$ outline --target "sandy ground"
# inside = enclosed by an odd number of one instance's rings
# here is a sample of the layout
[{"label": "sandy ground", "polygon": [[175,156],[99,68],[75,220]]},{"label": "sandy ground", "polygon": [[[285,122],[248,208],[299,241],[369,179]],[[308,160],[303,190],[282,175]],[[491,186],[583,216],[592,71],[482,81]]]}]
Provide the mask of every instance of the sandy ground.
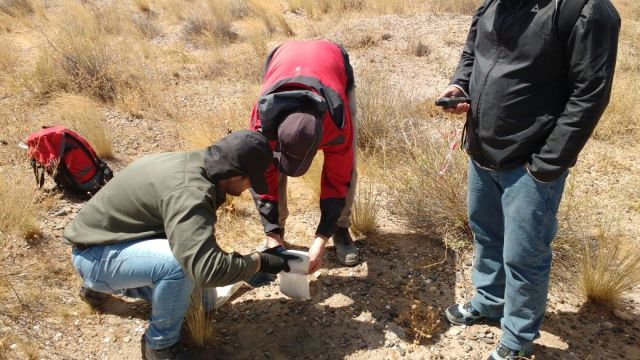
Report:
[{"label": "sandy ground", "polygon": [[[362,263],[351,269],[338,265],[332,248],[328,249],[323,270],[310,277],[312,300],[304,302],[291,301],[279,293],[277,284],[255,289],[244,287],[214,315],[215,340],[205,348],[195,350],[194,358],[211,359],[482,359],[496,346],[501,332],[498,324],[484,323],[468,327],[450,326],[440,314],[445,307],[471,297],[470,254],[446,253],[441,243],[410,231],[385,212],[378,233],[358,240]],[[0,314],[0,336],[5,338],[0,358],[26,359],[30,350],[34,358],[57,359],[140,359],[140,338],[145,329],[150,306],[138,301],[114,297],[97,311],[91,311],[76,297],[79,281],[70,264],[70,249],[59,241],[64,228],[82,206],[82,202],[60,197],[41,220],[45,236],[35,244],[8,237],[0,253],[1,274],[12,286],[6,286]],[[419,14],[343,20],[341,31],[328,31],[328,37],[346,44],[357,74],[367,71],[384,74],[393,85],[409,91],[419,99],[431,100],[442,90],[457,60],[470,18],[462,16],[447,17]],[[537,359],[640,359],[640,291],[635,291],[618,306],[623,314],[585,304],[578,290],[574,264],[563,262],[565,255],[557,253],[545,322],[535,350]],[[620,146],[591,140],[583,154],[576,170],[576,190],[595,202],[603,216],[610,214],[631,239],[640,239],[638,203],[639,145]],[[117,159],[109,163],[116,171],[143,154],[182,149],[175,122],[131,118],[109,110],[106,120],[112,132]],[[238,201],[236,215],[222,214],[218,233],[228,249],[248,254],[262,238],[259,222],[247,198]],[[181,100],[185,108],[196,107],[202,114],[212,110],[246,85],[225,79],[179,83],[166,97]],[[296,183],[290,190],[292,211],[289,239],[293,248],[307,247],[319,216],[303,183]],[[418,38],[432,50],[427,57],[415,57],[406,49]],[[29,164],[4,160],[2,168],[30,172]],[[368,34],[377,40],[373,46],[362,47],[357,44]],[[416,337],[415,329],[430,328],[430,337]],[[14,105],[15,98],[0,99],[0,108]],[[34,109],[33,119],[43,110]],[[4,139],[12,144],[20,139]]]}]

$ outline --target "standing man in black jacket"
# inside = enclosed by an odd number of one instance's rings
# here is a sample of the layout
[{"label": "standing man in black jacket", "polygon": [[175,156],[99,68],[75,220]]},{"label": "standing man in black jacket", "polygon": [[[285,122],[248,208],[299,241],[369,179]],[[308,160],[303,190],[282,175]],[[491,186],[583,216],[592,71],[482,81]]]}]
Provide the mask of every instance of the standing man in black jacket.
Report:
[{"label": "standing man in black jacket", "polygon": [[615,65],[620,19],[610,0],[486,0],[474,16],[460,62],[449,87],[442,93],[443,97],[468,96],[471,104],[460,104],[445,111],[467,114],[465,147],[470,157],[468,175],[468,206],[470,225],[474,235],[475,252],[472,279],[476,294],[468,303],[452,305],[445,312],[451,323],[469,325],[484,317],[500,321],[503,332],[500,343],[488,359],[509,359],[530,355],[533,341],[537,338],[545,310],[552,253],[550,245],[558,227],[556,216],[568,171],[575,163],[579,153],[590,136],[609,101]]}]

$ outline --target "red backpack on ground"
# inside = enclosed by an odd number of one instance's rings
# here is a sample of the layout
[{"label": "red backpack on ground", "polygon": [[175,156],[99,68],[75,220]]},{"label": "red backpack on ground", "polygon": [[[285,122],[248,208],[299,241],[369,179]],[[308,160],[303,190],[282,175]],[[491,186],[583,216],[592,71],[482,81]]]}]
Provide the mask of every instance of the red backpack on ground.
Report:
[{"label": "red backpack on ground", "polygon": [[61,126],[46,127],[39,131],[30,134],[25,141],[28,148],[28,153],[39,187],[43,186],[45,172],[51,176],[59,187],[79,196],[86,197],[94,194],[109,180],[113,177],[111,169],[96,154],[94,150],[85,139],[74,132]]}]

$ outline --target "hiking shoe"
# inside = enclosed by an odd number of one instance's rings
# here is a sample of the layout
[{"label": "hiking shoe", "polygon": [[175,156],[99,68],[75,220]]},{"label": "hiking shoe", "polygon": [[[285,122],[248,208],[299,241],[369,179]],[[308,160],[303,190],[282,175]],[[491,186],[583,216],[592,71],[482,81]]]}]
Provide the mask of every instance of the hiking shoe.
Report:
[{"label": "hiking shoe", "polygon": [[357,265],[359,261],[358,250],[349,232],[348,228],[338,227],[333,236],[333,240],[334,246],[336,250],[336,256],[339,263],[346,266],[353,266]]},{"label": "hiking shoe", "polygon": [[161,349],[152,349],[147,346],[145,341],[143,339],[143,349],[144,347],[143,358],[146,360],[186,360],[190,359],[188,350],[182,346],[178,343],[172,345]]},{"label": "hiking shoe", "polygon": [[519,350],[518,351],[510,349],[501,343],[497,347],[489,356],[487,360],[504,360],[527,359],[531,355],[531,351]]},{"label": "hiking shoe", "polygon": [[478,320],[484,318],[484,316],[480,314],[480,312],[473,308],[470,302],[463,304],[455,304],[446,309],[445,312],[446,317],[449,322],[455,325],[470,325],[474,323]]},{"label": "hiking shoe", "polygon": [[95,291],[83,285],[79,288],[79,297],[92,308],[97,308],[101,306],[106,300],[109,296],[103,293]]}]

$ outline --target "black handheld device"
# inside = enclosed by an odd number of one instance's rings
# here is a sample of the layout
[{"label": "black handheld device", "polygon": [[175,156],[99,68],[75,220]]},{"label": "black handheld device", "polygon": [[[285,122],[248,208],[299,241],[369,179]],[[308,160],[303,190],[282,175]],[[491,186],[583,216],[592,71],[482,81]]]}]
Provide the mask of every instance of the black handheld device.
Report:
[{"label": "black handheld device", "polygon": [[463,103],[470,103],[470,99],[466,97],[441,97],[443,98],[438,98],[435,103],[438,106],[440,106],[444,108],[455,108],[458,104]]}]

